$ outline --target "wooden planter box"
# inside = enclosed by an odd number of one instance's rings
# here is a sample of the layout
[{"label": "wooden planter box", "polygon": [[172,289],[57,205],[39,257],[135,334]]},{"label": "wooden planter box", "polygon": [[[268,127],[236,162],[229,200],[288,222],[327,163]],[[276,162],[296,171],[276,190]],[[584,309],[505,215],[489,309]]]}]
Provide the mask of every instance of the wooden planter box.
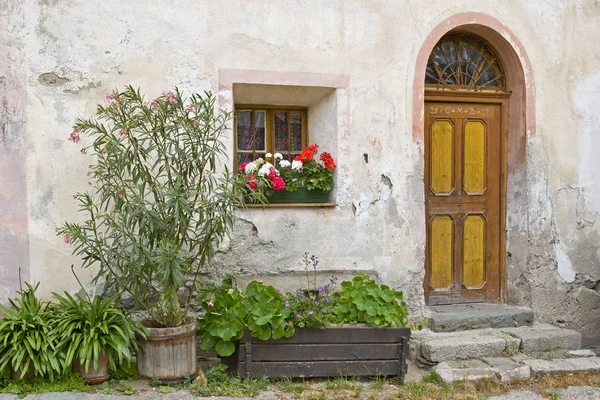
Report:
[{"label": "wooden planter box", "polygon": [[305,187],[301,186],[292,192],[285,191],[275,192],[268,197],[269,203],[274,204],[307,203],[327,203],[329,198],[329,192],[324,192],[320,190],[309,190]]},{"label": "wooden planter box", "polygon": [[410,337],[410,328],[382,328],[350,326],[319,329],[308,329],[298,328],[292,338],[262,341],[247,334],[242,338],[233,355],[222,359],[232,372],[241,377],[322,377],[357,376],[396,376],[402,383],[407,369],[408,342]]}]

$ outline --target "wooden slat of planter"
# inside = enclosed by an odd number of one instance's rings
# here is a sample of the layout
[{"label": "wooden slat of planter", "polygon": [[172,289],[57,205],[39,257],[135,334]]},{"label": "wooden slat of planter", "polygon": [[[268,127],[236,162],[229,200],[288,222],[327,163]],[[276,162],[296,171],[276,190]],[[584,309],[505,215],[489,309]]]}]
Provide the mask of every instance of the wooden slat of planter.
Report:
[{"label": "wooden slat of planter", "polygon": [[[389,360],[385,361],[379,360],[363,360],[359,361],[327,361],[305,362],[252,362],[252,366],[249,377],[328,377],[351,376],[394,376],[401,375],[401,366],[398,361]],[[245,363],[241,362],[238,366],[238,372],[245,371]]]},{"label": "wooden slat of planter", "polygon": [[[377,360],[398,360],[401,356],[401,344],[284,344],[274,344],[252,343],[252,362],[267,361],[297,361],[318,360],[322,361],[366,359]],[[241,342],[239,349],[240,361],[245,361],[246,350],[245,345]]]},{"label": "wooden slat of planter", "polygon": [[[351,329],[345,328],[335,328],[319,329],[297,329],[293,337],[282,339],[277,339],[276,342],[281,344],[304,343],[329,344],[330,343],[367,343],[371,344],[376,343],[397,343],[401,342],[402,337],[410,337],[410,328],[385,328],[363,327]],[[256,338],[252,338],[248,334],[247,339],[252,341],[252,343],[273,343],[275,340],[262,341]],[[245,337],[242,342],[246,339]]]}]

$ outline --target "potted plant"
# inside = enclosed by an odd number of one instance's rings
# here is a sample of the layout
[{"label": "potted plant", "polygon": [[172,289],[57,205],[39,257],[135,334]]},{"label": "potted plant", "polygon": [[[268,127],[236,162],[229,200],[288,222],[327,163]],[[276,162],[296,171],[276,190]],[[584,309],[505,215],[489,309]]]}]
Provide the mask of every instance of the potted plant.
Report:
[{"label": "potted plant", "polygon": [[96,296],[92,298],[84,291],[85,297],[79,294],[73,296],[66,292],[62,295],[52,293],[57,302],[54,312],[54,328],[53,333],[56,337],[57,349],[65,355],[61,362],[65,370],[73,365],[89,384],[99,384],[109,379],[108,367],[116,371],[117,364],[133,361],[131,349],[137,350],[136,335],[145,339],[146,333],[142,326],[132,320],[130,316],[122,309],[117,296],[105,297]]},{"label": "potted plant", "polygon": [[[242,292],[225,285],[203,298],[202,303],[206,313],[200,320],[201,348],[206,349],[213,347],[233,371],[242,377],[308,377],[392,375],[402,380],[406,372],[410,329],[406,327],[408,323],[407,311],[402,292],[377,283],[366,275],[358,275],[350,281],[342,281],[340,290],[334,291],[335,280],[333,276],[327,285],[316,287],[316,274],[317,258],[306,254],[305,261],[307,268],[307,288],[294,293],[282,294],[272,287],[253,282]],[[268,301],[271,309],[268,313],[261,310],[262,301]],[[309,263],[316,272],[312,280],[309,273]],[[262,293],[271,293],[268,298],[262,297]],[[281,332],[273,327],[283,327]]]},{"label": "potted plant", "polygon": [[152,101],[146,101],[140,93],[130,86],[124,90],[106,95],[107,104],[98,106],[96,118],[77,120],[69,140],[78,144],[83,133],[89,137],[81,151],[94,157],[89,174],[93,183],[93,191],[75,195],[85,219],[84,223],[66,223],[56,231],[73,247],[73,253],[82,257],[84,266],[98,268],[93,283],[103,278],[120,292],[125,292],[146,315],[143,324],[148,328],[148,338],[141,338],[142,349],[136,355],[140,376],[165,380],[176,380],[196,376],[196,320],[188,315],[193,298],[200,283],[200,274],[233,223],[234,205],[244,202],[238,177],[226,171],[218,175],[219,157],[226,154],[221,138],[231,113],[215,110],[215,97],[209,92],[185,99],[179,91],[165,93]]},{"label": "potted plant", "polygon": [[52,305],[48,302],[43,302],[34,295],[40,283],[33,286],[25,282],[26,288],[18,291],[19,298],[15,300],[9,299],[10,306],[6,307],[0,304],[0,309],[4,315],[0,322],[0,373],[10,369],[12,379],[19,380],[33,375],[47,377],[52,381],[56,374],[61,372],[60,355],[57,351],[55,338],[52,334]]},{"label": "potted plant", "polygon": [[244,163],[239,166],[239,174],[246,182],[246,193],[258,192],[266,197],[269,203],[328,203],[329,193],[333,187],[333,174],[336,168],[336,164],[330,153],[322,152],[317,162],[318,144],[310,144],[300,154],[291,161],[283,159],[281,153],[267,153],[264,159],[260,158],[248,163]]}]

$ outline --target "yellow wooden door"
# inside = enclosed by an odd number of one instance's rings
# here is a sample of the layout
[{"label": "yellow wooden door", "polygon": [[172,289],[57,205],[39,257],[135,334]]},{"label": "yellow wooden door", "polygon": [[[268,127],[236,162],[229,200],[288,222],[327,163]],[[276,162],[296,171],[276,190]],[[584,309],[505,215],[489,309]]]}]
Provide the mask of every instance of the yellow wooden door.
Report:
[{"label": "yellow wooden door", "polygon": [[426,253],[426,273],[424,287],[428,305],[472,302],[492,302],[500,299],[499,225],[500,211],[500,152],[501,112],[501,104],[431,101],[425,104],[425,189],[427,232]]}]

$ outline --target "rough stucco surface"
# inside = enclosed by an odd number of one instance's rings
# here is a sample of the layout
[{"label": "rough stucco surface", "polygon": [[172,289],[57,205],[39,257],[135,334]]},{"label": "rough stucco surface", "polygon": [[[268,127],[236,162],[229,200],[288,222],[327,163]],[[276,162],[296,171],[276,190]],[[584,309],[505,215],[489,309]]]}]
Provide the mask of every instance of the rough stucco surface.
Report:
[{"label": "rough stucco surface", "polygon": [[[536,130],[527,140],[525,161],[508,176],[507,245],[508,302],[533,307],[537,319],[581,330],[585,344],[600,344],[600,225],[595,225],[600,208],[600,138],[600,75],[596,72],[600,51],[597,45],[597,27],[600,23],[600,4],[591,0],[485,1],[472,0],[304,1],[200,1],[190,4],[173,0],[160,0],[148,3],[107,0],[0,0],[2,67],[0,75],[1,127],[0,136],[0,301],[16,288],[16,266],[23,264],[26,280],[42,281],[41,293],[77,288],[68,267],[77,261],[54,231],[61,222],[78,218],[71,195],[87,188],[86,167],[89,161],[67,138],[75,118],[93,114],[96,105],[110,89],[128,84],[141,87],[150,97],[175,86],[187,91],[219,90],[219,69],[237,69],[333,74],[349,77],[349,86],[313,108],[319,117],[310,130],[338,130],[337,140],[330,141],[340,166],[335,197],[340,207],[329,209],[277,209],[240,211],[236,229],[211,266],[215,271],[258,275],[302,269],[301,256],[306,251],[319,255],[325,268],[374,271],[381,280],[404,291],[412,313],[423,314],[424,241],[423,148],[412,141],[412,85],[416,55],[431,29],[458,12],[483,12],[497,19],[518,37],[531,61],[535,83]],[[338,117],[329,126],[327,115]]]}]

